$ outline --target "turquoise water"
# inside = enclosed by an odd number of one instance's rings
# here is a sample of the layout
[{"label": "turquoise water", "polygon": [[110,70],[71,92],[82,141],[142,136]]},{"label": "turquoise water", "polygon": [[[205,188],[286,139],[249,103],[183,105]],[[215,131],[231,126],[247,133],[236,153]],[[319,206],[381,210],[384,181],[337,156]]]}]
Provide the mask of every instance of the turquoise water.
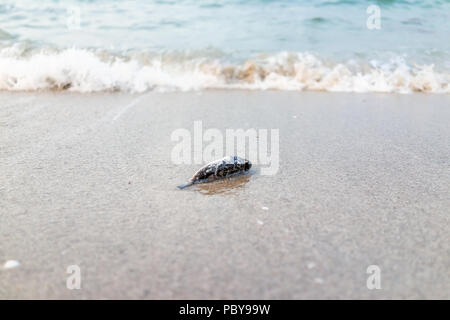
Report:
[{"label": "turquoise water", "polygon": [[[341,91],[375,91],[400,92],[417,91],[450,92],[448,83],[450,68],[450,1],[353,1],[349,0],[247,1],[230,0],[226,1],[108,1],[104,0],[82,1],[21,0],[1,2],[0,10],[0,66],[5,65],[0,74],[0,89],[47,89],[47,84],[35,85],[37,75],[29,76],[25,86],[21,69],[33,67],[32,60],[39,61],[42,66],[65,59],[84,59],[98,68],[102,78],[111,73],[112,83],[104,83],[91,91],[114,89],[142,91],[163,87],[179,88],[188,90],[210,87],[232,87],[271,89],[303,89]],[[51,83],[58,88],[65,87],[82,91],[67,74],[57,75],[50,73]],[[370,15],[365,10],[373,4],[380,8],[380,29],[371,30],[365,25]],[[142,78],[142,83],[124,86],[116,68]],[[315,85],[334,72],[343,79]],[[194,86],[180,85],[190,80]],[[50,58],[47,62],[42,56],[43,52]],[[67,70],[75,65],[64,65]]]}]

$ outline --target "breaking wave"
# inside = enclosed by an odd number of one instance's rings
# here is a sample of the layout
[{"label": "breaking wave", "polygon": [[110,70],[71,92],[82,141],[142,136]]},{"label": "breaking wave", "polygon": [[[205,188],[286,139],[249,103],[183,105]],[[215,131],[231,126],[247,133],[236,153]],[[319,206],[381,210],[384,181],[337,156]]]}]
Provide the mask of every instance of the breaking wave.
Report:
[{"label": "breaking wave", "polygon": [[17,91],[52,90],[67,90],[77,92],[121,91],[134,92],[178,90],[183,91],[210,89],[289,90],[304,90],[346,92],[385,92],[408,93],[415,92],[450,93],[450,73],[436,71],[433,65],[412,65],[402,61],[383,63],[372,61],[364,62],[348,61],[342,63],[327,61],[309,53],[283,52],[272,54],[261,54],[254,58],[237,60],[233,62],[222,55],[194,53],[163,53],[137,52],[120,55],[101,50],[94,50],[74,48],[60,50],[49,48],[31,49],[13,45],[0,49],[0,90]]}]

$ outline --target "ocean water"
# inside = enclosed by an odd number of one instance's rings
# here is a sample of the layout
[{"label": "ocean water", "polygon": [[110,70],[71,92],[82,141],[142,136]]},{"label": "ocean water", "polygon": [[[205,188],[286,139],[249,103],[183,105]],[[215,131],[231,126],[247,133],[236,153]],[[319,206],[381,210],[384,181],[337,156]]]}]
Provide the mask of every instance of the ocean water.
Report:
[{"label": "ocean water", "polygon": [[[178,0],[121,1],[117,0],[64,1],[40,0],[8,0],[0,2],[0,90],[66,90],[82,92],[113,91],[145,92],[151,90],[199,90],[211,88],[237,88],[247,90],[309,90],[355,92],[389,92],[410,93],[415,92],[450,93],[450,0],[422,1],[291,0]],[[378,9],[379,15],[379,29],[373,19]],[[367,10],[373,4],[376,11]]]}]

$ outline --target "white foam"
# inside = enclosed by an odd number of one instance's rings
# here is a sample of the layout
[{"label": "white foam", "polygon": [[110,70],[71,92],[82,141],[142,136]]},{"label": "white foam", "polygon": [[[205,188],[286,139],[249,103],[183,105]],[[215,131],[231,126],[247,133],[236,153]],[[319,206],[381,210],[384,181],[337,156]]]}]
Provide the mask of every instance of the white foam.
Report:
[{"label": "white foam", "polygon": [[78,92],[119,91],[134,92],[178,90],[185,91],[213,88],[227,89],[274,90],[307,90],[345,92],[393,92],[404,93],[417,92],[450,93],[450,73],[436,72],[433,65],[410,67],[403,62],[390,65],[381,65],[369,62],[365,68],[353,68],[351,64],[328,64],[311,54],[282,52],[254,60],[248,60],[240,64],[224,63],[214,58],[189,56],[139,55],[120,56],[108,53],[75,48],[60,50],[35,50],[31,52],[13,46],[0,49],[0,90],[21,91],[48,90],[68,90]]}]

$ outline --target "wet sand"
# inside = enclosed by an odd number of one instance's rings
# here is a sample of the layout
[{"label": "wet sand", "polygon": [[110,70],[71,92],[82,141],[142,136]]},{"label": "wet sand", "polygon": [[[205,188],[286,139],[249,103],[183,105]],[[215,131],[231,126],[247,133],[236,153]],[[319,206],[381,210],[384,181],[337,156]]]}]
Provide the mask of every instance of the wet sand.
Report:
[{"label": "wet sand", "polygon": [[[450,238],[450,95],[345,94],[298,92],[207,91],[202,93],[150,93],[145,95],[45,93],[0,93],[0,265],[9,260],[19,260],[20,267],[0,271],[0,299],[31,298],[86,299],[120,298],[167,299],[331,299],[449,298]],[[171,162],[171,133],[178,128],[192,129],[195,120],[202,120],[204,128],[280,128],[280,169],[275,176],[261,176],[256,165],[251,174],[211,184],[200,185],[180,191],[175,186],[185,182],[199,166],[176,165]],[[68,265],[80,265],[82,275],[81,290],[67,290]],[[381,270],[381,290],[367,290],[368,265],[378,265]]]}]

